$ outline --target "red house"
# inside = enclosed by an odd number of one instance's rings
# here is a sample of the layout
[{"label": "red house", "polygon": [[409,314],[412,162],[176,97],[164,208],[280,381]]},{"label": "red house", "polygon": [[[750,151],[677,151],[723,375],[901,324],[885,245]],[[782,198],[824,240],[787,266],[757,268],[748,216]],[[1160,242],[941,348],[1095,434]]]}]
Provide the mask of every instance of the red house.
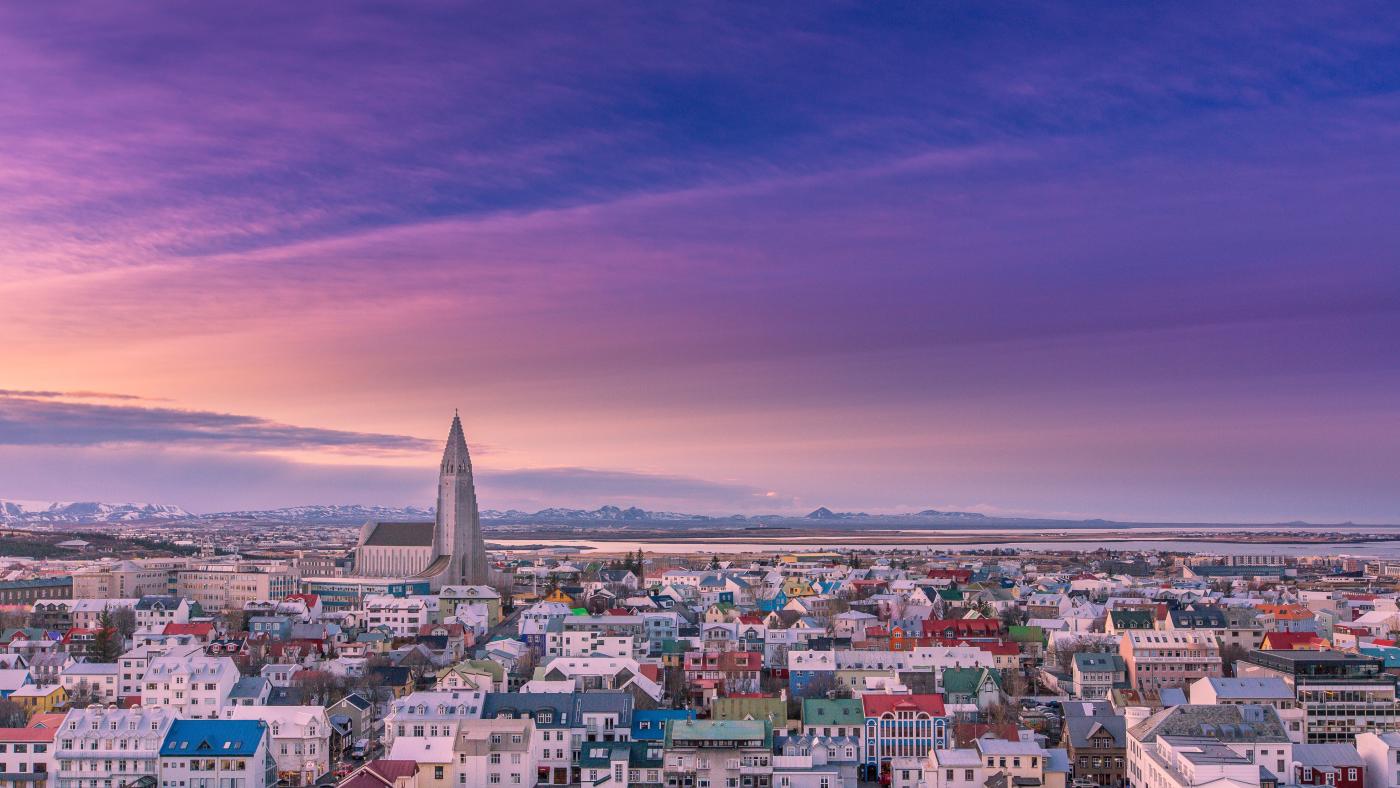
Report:
[{"label": "red house", "polygon": [[1365,778],[1365,763],[1353,745],[1341,743],[1323,744],[1294,744],[1293,749],[1294,770],[1291,781],[1300,785],[1330,786],[1328,788],[1364,788]]}]

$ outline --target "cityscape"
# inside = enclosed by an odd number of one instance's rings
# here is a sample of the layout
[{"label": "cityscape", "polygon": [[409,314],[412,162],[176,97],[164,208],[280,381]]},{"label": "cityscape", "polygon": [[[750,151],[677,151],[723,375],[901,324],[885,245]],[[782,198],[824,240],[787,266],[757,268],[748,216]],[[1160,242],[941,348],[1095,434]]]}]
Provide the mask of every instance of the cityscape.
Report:
[{"label": "cityscape", "polygon": [[124,2],[0,5],[0,573],[0,788],[1400,788],[1400,145],[1400,8],[1393,4],[611,3],[304,2],[178,5]]}]

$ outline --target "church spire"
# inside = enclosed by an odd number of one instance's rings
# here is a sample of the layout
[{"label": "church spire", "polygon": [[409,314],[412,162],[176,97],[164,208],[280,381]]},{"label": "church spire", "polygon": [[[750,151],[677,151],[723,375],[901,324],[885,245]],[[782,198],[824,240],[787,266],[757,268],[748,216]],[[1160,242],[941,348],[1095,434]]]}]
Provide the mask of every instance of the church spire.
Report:
[{"label": "church spire", "polygon": [[459,414],[454,410],[454,416],[445,447],[441,468],[442,473],[457,473],[470,472],[471,467],[469,455]]}]

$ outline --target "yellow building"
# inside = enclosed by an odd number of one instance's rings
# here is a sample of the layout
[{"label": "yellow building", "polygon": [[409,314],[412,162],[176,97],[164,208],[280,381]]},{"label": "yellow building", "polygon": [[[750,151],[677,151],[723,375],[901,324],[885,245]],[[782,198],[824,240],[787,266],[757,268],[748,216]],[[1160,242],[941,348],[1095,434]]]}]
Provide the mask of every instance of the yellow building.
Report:
[{"label": "yellow building", "polygon": [[55,684],[44,687],[40,687],[33,685],[25,685],[12,692],[7,698],[17,704],[31,715],[53,713],[66,705],[68,697],[63,685]]}]

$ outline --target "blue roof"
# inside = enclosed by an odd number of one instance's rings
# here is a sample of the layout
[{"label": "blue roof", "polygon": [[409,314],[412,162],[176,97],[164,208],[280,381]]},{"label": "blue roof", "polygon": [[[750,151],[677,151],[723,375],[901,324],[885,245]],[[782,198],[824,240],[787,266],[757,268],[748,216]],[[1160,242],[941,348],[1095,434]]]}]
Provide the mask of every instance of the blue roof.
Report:
[{"label": "blue roof", "polygon": [[[684,709],[651,709],[649,710],[634,710],[632,714],[632,723],[631,734],[633,739],[639,741],[664,741],[665,723],[672,720],[692,720],[697,718],[694,710]],[[640,726],[643,722],[649,723],[645,729]]]},{"label": "blue roof", "polygon": [[266,724],[257,720],[176,720],[172,725],[161,747],[160,756],[237,756],[250,757],[255,754],[265,734]]}]

